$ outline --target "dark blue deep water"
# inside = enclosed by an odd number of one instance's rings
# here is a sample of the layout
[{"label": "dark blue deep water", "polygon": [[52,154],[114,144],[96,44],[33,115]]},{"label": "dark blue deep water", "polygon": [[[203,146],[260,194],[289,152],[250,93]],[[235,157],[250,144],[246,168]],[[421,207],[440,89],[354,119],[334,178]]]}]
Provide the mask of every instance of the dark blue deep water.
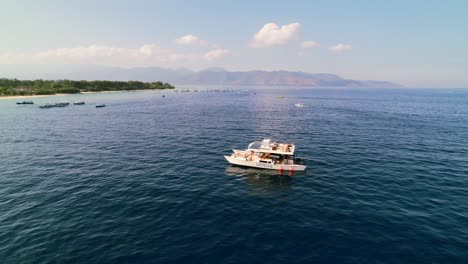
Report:
[{"label": "dark blue deep water", "polygon": [[[361,89],[253,88],[248,86],[249,91],[191,93],[159,92],[149,91],[48,97],[35,99],[36,105],[16,106],[16,99],[0,100],[0,262],[4,264],[29,263],[468,263],[468,90]],[[286,174],[230,166],[223,158],[233,148],[245,148],[249,142],[265,137],[294,142],[301,156],[307,159],[309,167],[306,173]],[[38,103],[85,100],[88,105],[39,110]],[[95,109],[95,103],[105,103],[108,107]],[[294,103],[305,103],[305,108],[295,108]]]}]

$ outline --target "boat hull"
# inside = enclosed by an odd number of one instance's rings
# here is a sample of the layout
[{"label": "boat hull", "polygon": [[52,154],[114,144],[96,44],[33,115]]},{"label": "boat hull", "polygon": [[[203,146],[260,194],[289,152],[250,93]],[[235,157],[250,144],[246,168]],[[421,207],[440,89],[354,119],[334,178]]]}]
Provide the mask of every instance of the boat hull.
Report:
[{"label": "boat hull", "polygon": [[264,163],[256,161],[251,161],[235,157],[229,156],[224,156],[227,161],[231,164],[239,166],[250,167],[261,169],[278,170],[299,171],[303,171],[308,167],[304,165],[292,164],[280,164]]}]

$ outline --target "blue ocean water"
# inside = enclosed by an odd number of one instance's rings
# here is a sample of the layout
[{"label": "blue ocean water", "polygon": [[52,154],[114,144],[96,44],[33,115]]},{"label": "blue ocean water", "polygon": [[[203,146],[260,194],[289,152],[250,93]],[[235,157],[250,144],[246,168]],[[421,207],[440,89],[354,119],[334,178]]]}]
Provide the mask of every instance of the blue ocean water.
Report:
[{"label": "blue ocean water", "polygon": [[[468,263],[468,90],[425,89],[275,88],[247,87],[248,91],[181,93],[170,91],[148,91],[48,97],[35,99],[36,105],[16,105],[14,99],[0,100],[0,259],[3,264],[30,263]],[[223,158],[234,148],[245,148],[249,142],[266,137],[294,142],[300,155],[308,161],[306,173],[283,173],[230,166]],[[87,105],[39,110],[38,103],[85,100]],[[94,108],[96,103],[106,103],[106,108]],[[294,103],[304,103],[304,108],[295,107]]]}]

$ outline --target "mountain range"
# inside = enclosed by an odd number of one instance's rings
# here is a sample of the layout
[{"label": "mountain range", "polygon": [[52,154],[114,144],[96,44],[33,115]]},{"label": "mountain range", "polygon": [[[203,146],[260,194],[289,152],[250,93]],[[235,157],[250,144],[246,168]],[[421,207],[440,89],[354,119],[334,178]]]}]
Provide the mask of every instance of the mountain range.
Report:
[{"label": "mountain range", "polygon": [[332,86],[347,87],[374,87],[378,88],[389,87],[402,87],[402,85],[386,81],[362,80],[358,80],[346,79],[334,74],[326,73],[310,73],[298,71],[264,71],[260,70],[244,71],[227,71],[222,68],[210,68],[199,71],[194,71],[184,68],[172,69],[157,67],[143,67],[129,68],[107,67],[84,67],[80,68],[61,68],[54,70],[40,73],[36,71],[36,73],[32,78],[29,76],[20,76],[25,79],[63,79],[86,80],[117,80],[124,81],[135,80],[148,82],[157,81],[168,82],[175,85],[219,85],[234,86],[238,85],[253,86],[319,86],[328,87]]}]

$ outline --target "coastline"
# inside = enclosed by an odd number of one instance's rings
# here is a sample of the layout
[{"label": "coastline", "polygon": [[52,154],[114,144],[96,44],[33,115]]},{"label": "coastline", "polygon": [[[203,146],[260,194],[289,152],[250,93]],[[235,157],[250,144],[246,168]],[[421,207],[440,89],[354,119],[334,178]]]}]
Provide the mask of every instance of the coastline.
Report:
[{"label": "coastline", "polygon": [[[48,95],[24,95],[0,96],[0,100],[13,99],[30,99],[48,97],[60,96],[75,95],[84,95],[88,94],[105,93],[129,92],[132,91],[150,91],[155,89],[142,89],[140,90],[125,90],[105,91],[91,91],[69,94],[60,93]],[[164,90],[166,89],[161,89]]]},{"label": "coastline", "polygon": [[64,96],[68,94],[54,94],[52,95],[28,95],[20,96],[22,95],[5,96],[0,96],[0,100],[11,99],[25,99],[40,98],[54,96]]}]

